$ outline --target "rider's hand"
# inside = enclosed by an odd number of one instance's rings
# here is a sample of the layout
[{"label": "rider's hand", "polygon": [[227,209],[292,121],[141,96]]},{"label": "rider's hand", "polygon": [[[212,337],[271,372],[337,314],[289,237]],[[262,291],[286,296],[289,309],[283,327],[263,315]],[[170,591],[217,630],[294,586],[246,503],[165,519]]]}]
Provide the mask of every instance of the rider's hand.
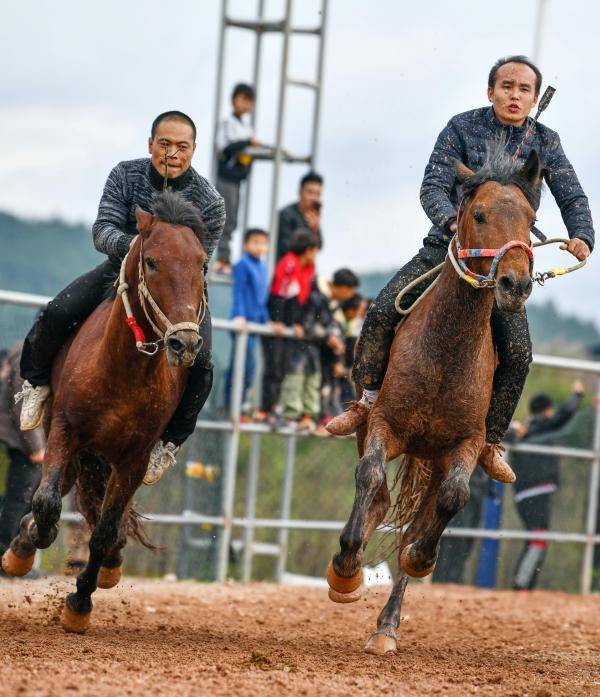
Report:
[{"label": "rider's hand", "polygon": [[448,228],[450,232],[455,233],[456,233],[457,229],[457,225],[456,221],[455,221],[451,223]]},{"label": "rider's hand", "polygon": [[29,459],[32,464],[41,464],[43,461],[45,453],[45,449],[44,448],[37,451],[36,451],[29,456]]},{"label": "rider's hand", "polygon": [[576,238],[572,238],[568,244],[561,244],[560,249],[569,251],[573,255],[580,261],[582,261],[590,255],[590,250],[587,244],[583,240]]},{"label": "rider's hand", "polygon": [[578,379],[573,382],[572,387],[572,393],[575,394],[579,395],[583,395],[585,391],[585,386],[582,380]]},{"label": "rider's hand", "polygon": [[295,334],[298,338],[302,338],[304,335],[304,330],[302,326],[303,325],[295,324],[292,327]]}]

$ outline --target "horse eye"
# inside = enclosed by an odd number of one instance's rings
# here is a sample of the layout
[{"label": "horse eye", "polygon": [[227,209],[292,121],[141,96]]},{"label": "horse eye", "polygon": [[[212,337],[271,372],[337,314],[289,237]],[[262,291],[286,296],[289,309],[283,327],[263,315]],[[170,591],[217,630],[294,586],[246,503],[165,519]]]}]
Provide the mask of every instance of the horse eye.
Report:
[{"label": "horse eye", "polygon": [[481,224],[486,223],[485,216],[481,211],[476,211],[473,214],[474,221]]},{"label": "horse eye", "polygon": [[155,260],[151,259],[152,258],[147,258],[146,261],[146,265],[149,270],[154,271],[156,270],[157,266]]}]

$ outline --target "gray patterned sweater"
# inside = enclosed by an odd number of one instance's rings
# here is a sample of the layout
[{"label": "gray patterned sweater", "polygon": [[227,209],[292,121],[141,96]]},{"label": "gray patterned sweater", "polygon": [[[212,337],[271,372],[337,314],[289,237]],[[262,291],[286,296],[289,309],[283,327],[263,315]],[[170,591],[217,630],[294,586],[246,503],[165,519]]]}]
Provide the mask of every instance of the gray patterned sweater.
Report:
[{"label": "gray patterned sweater", "polygon": [[[459,183],[455,173],[455,163],[458,159],[471,169],[476,170],[482,166],[485,158],[486,142],[500,136],[506,137],[508,153],[515,152],[526,131],[527,125],[520,127],[505,126],[498,121],[492,107],[485,107],[466,112],[453,117],[438,137],[430,159],[426,167],[420,195],[421,204],[433,224],[429,235],[449,239],[447,226],[456,216]],[[594,229],[587,198],[570,163],[563,150],[557,133],[539,122],[532,136],[527,139],[519,158],[523,163],[532,150],[536,150],[541,160],[544,178],[559,207],[565,225],[571,238],[576,237],[585,241],[592,250],[594,245]]]},{"label": "gray patterned sweater", "polygon": [[[155,193],[162,191],[163,178],[151,165],[150,157],[120,162],[109,174],[99,205],[98,215],[92,229],[95,248],[100,252],[106,254],[114,261],[121,260],[127,252],[132,236],[137,235],[135,212],[137,206],[151,213],[152,200]],[[177,178],[169,181],[171,188],[178,191],[199,209],[205,226],[205,251],[210,259],[223,230],[225,219],[225,209],[223,199],[213,186],[193,169],[189,168],[186,172]]]}]

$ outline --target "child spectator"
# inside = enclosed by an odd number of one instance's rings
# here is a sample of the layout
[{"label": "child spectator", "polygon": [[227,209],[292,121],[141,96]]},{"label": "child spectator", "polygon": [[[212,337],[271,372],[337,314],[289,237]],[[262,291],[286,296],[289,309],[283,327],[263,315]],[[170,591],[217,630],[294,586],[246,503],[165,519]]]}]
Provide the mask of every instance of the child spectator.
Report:
[{"label": "child spectator", "polygon": [[342,330],[345,346],[343,364],[344,365],[343,376],[339,378],[340,396],[340,400],[342,404],[349,402],[356,398],[355,389],[350,379],[350,375],[353,362],[356,342],[360,333],[366,312],[367,301],[360,294],[357,294],[342,303],[340,308],[344,318],[342,326]]},{"label": "child spectator", "polygon": [[[230,312],[230,318],[239,323],[253,322],[262,324],[269,322],[269,315],[267,307],[268,289],[268,270],[263,258],[267,252],[268,244],[268,233],[262,229],[254,228],[245,232],[242,258],[233,266],[233,289],[232,306]],[[251,386],[255,372],[256,335],[249,333],[246,355],[246,362],[244,376],[244,389],[242,403],[245,398],[247,390]],[[225,387],[225,406],[229,406],[231,398],[232,375],[235,352],[235,334],[234,339],[230,367],[226,374]]]},{"label": "child spectator", "polygon": [[[311,230],[301,229],[294,233],[290,246],[290,251],[277,263],[268,303],[269,311],[275,330],[280,332],[285,326],[292,327],[299,338],[304,335],[305,310],[310,295],[314,273],[314,262],[319,246],[318,238]],[[275,409],[289,363],[293,365],[299,349],[295,340],[286,340],[276,337],[265,337],[263,341],[264,369],[262,398],[260,411],[255,414],[256,421],[275,421]],[[284,412],[287,418],[307,416],[306,423],[319,407],[314,405],[314,377],[310,381],[303,378],[313,376],[314,365],[303,366],[301,376],[288,382],[286,386],[286,399],[284,403]],[[303,391],[305,382],[309,383]]]},{"label": "child spectator", "polygon": [[226,211],[226,223],[217,250],[217,258],[214,269],[218,273],[231,274],[230,246],[232,234],[236,230],[240,193],[240,184],[248,177],[253,159],[242,151],[249,146],[257,146],[261,144],[254,136],[253,128],[250,122],[250,115],[255,105],[255,91],[251,85],[240,83],[235,86],[231,96],[233,112],[220,123],[217,133],[217,147],[219,152],[218,173],[216,187],[224,199]]},{"label": "child spectator", "polygon": [[279,217],[276,257],[277,262],[290,250],[290,244],[295,231],[302,228],[311,230],[319,239],[319,249],[323,246],[320,226],[321,222],[321,197],[323,182],[323,177],[315,172],[310,171],[300,179],[299,200],[287,206],[280,211]]}]

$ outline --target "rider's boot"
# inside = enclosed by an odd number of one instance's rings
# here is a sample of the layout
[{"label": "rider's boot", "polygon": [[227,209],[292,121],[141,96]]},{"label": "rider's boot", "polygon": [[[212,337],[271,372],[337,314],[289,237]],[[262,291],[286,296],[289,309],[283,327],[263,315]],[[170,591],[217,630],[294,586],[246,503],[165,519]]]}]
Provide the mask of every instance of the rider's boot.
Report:
[{"label": "rider's boot", "polygon": [[176,460],[175,456],[179,449],[179,447],[170,442],[164,444],[163,441],[158,441],[151,452],[149,460],[146,474],[143,480],[144,484],[149,486],[153,485],[159,481],[167,470],[176,465]]},{"label": "rider's boot", "polygon": [[510,466],[502,457],[502,453],[505,449],[503,445],[492,443],[486,443],[480,454],[478,462],[484,471],[493,479],[502,483],[513,483],[516,479],[516,475]]},{"label": "rider's boot", "polygon": [[349,435],[353,433],[367,420],[369,412],[378,394],[379,390],[364,390],[360,400],[350,402],[347,410],[334,418],[326,425],[326,429],[331,435],[340,436]]},{"label": "rider's boot", "polygon": [[20,427],[22,431],[29,431],[35,429],[41,424],[44,414],[45,403],[51,392],[51,386],[45,385],[35,387],[25,380],[21,391],[14,395],[15,403],[23,401],[20,418]]}]

